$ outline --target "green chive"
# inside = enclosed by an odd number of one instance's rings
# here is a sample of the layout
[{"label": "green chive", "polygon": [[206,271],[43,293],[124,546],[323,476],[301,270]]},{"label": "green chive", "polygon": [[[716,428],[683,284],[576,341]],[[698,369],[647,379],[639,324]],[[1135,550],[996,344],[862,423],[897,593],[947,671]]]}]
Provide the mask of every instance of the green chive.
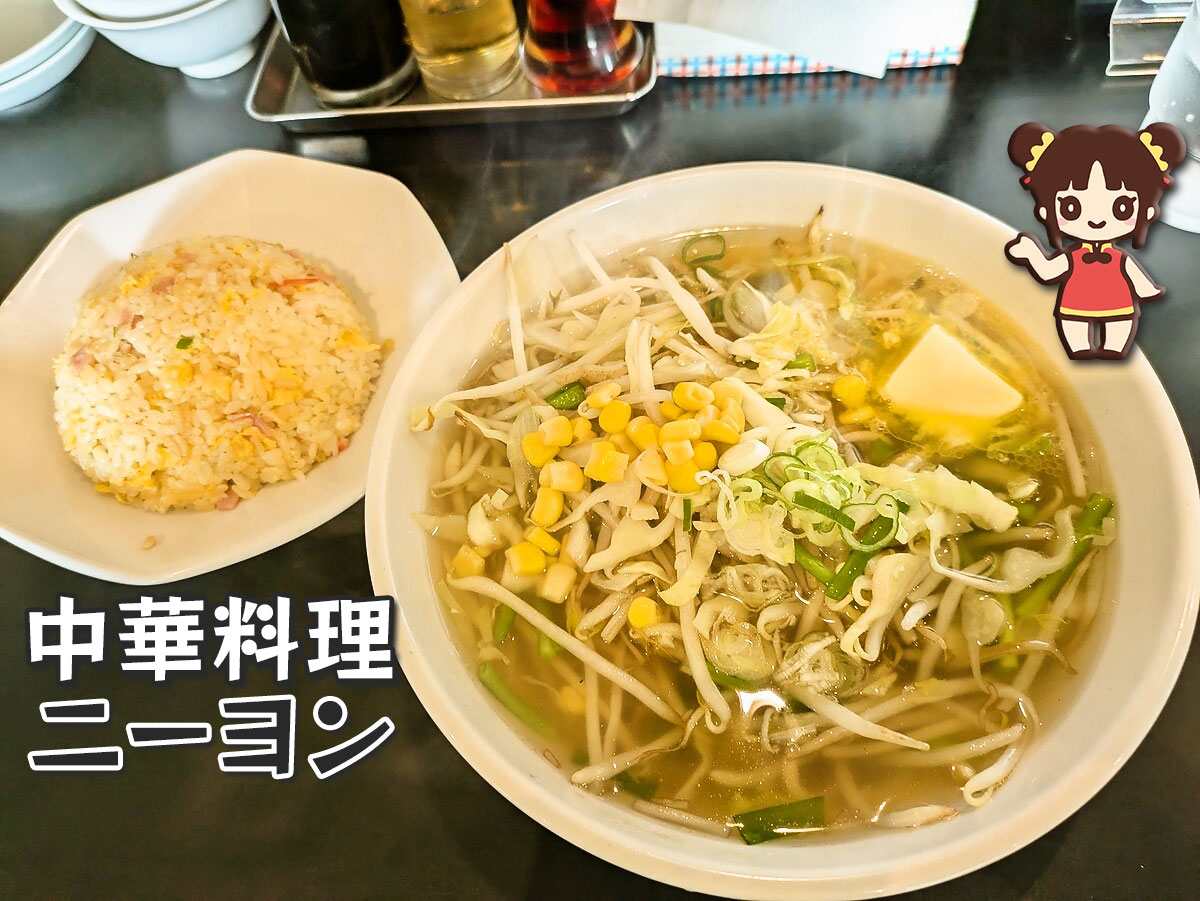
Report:
[{"label": "green chive", "polygon": [[496,642],[503,640],[509,633],[514,623],[516,616],[515,610],[504,604],[500,604],[496,609],[493,625],[493,637]]},{"label": "green chive", "polygon": [[794,546],[795,558],[797,563],[821,582],[826,585],[834,578],[835,572],[827,563],[804,547],[797,541]]},{"label": "green chive", "polygon": [[716,322],[724,320],[724,309],[722,297],[716,297],[710,302],[709,309],[709,314],[710,320]]},{"label": "green chive", "polygon": [[763,398],[769,403],[781,409],[785,407],[787,401],[786,397],[778,396],[770,397]]},{"label": "green chive", "polygon": [[536,710],[514,692],[510,686],[504,681],[490,664],[485,662],[480,664],[477,671],[479,680],[497,700],[526,725],[544,738],[552,738],[555,733],[555,727]]},{"label": "green chive", "polygon": [[576,381],[564,386],[553,393],[546,398],[547,402],[557,410],[576,410],[586,398],[586,392],[582,382]]},{"label": "green chive", "polygon": [[815,797],[737,814],[732,818],[744,842],[751,845],[797,833],[821,828],[825,826],[824,796]]},{"label": "green chive", "polygon": [[1091,549],[1094,537],[1101,532],[1103,521],[1111,512],[1113,507],[1113,499],[1100,493],[1092,493],[1075,520],[1075,541],[1068,561],[1063,567],[1040,580],[1020,594],[1015,606],[1017,619],[1040,613],[1050,601],[1063,587],[1074,570]]},{"label": "green chive", "polygon": [[692,502],[690,498],[683,499],[683,532],[689,532],[692,530]]},{"label": "green chive", "polygon": [[800,353],[790,362],[786,364],[785,369],[815,371],[816,367],[814,357],[809,353]]},{"label": "green chive", "polygon": [[647,801],[653,798],[657,792],[660,784],[659,780],[650,776],[640,777],[633,776],[626,770],[613,777],[613,781],[619,785],[621,789],[637,797]]},{"label": "green chive", "polygon": [[176,345],[176,348],[182,350],[187,350],[192,346],[194,339],[190,335],[179,339]]}]

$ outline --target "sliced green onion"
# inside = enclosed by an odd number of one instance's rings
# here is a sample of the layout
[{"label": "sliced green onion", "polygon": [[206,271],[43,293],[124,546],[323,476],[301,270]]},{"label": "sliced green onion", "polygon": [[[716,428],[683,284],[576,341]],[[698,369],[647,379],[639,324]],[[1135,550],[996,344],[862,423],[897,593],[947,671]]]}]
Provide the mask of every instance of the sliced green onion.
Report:
[{"label": "sliced green onion", "polygon": [[692,502],[690,498],[683,499],[683,531],[688,532],[692,531]]},{"label": "sliced green onion", "polygon": [[827,585],[835,576],[834,570],[823,560],[803,546],[797,541],[794,546],[795,557],[796,563],[816,578],[821,583]]},{"label": "sliced green onion", "polygon": [[815,830],[825,826],[824,796],[810,798],[737,814],[732,819],[745,843],[751,845],[797,833]]},{"label": "sliced green onion", "polygon": [[516,614],[512,608],[504,604],[500,604],[497,608],[493,622],[493,639],[497,642],[502,641],[509,633],[515,620]]},{"label": "sliced green onion", "polygon": [[767,402],[781,409],[785,407],[787,401],[786,397],[780,396],[764,397]]},{"label": "sliced green onion", "polygon": [[719,296],[711,301],[709,307],[709,317],[711,321],[718,322],[724,320],[724,307],[723,298]]},{"label": "sliced green onion", "polygon": [[1042,612],[1049,602],[1064,586],[1074,570],[1090,550],[1095,536],[1101,533],[1103,521],[1111,512],[1113,507],[1113,499],[1100,493],[1092,493],[1075,520],[1075,541],[1067,563],[1063,567],[1040,580],[1020,594],[1015,610],[1018,619]]},{"label": "sliced green onion", "polygon": [[852,531],[856,526],[855,521],[842,511],[823,501],[800,492],[796,492],[791,499],[793,504],[813,511],[825,517],[845,529]]},{"label": "sliced green onion", "polygon": [[726,254],[726,242],[724,236],[718,233],[705,233],[691,237],[683,246],[681,250],[681,257],[683,262],[691,266],[695,266],[701,263],[721,260]]},{"label": "sliced green onion", "polygon": [[586,398],[586,392],[582,382],[576,381],[566,385],[549,395],[546,400],[553,408],[560,410],[576,410]]},{"label": "sliced green onion", "polygon": [[186,336],[181,338],[177,341],[176,348],[182,350],[186,350],[192,346],[194,339],[190,336]]},{"label": "sliced green onion", "polygon": [[811,353],[804,352],[797,355],[792,361],[785,365],[784,369],[795,370],[802,370],[816,371],[815,361]]},{"label": "sliced green onion", "polygon": [[515,715],[523,723],[544,738],[552,738],[555,733],[555,727],[536,710],[514,692],[489,663],[480,663],[477,672],[479,680],[498,701]]}]

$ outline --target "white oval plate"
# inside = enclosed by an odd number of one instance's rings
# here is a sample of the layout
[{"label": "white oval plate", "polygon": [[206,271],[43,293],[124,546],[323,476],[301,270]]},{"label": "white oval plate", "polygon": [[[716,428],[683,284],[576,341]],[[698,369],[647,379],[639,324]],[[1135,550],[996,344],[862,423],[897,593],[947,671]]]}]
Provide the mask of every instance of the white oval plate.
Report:
[{"label": "white oval plate", "polygon": [[[261,151],[238,151],[217,158],[85,212],[71,221],[50,243],[0,307],[0,410],[4,411],[6,439],[0,443],[0,536],[32,553],[80,573],[125,584],[156,584],[205,572],[251,557],[298,537],[341,512],[362,496],[371,444],[385,393],[413,338],[438,303],[459,283],[456,269],[434,225],[410,191],[392,177],[353,168]],[[176,511],[160,514],[125,506],[98,492],[64,452],[53,421],[51,360],[60,352],[83,294],[137,252],[179,239],[208,234],[234,234],[281,243],[326,264],[355,298],[381,339],[393,338],[397,348],[386,360],[362,426],[344,453],[315,467],[304,480],[270,486],[231,512]],[[152,551],[141,547],[150,534],[158,540]]]},{"label": "white oval plate", "polygon": [[1162,708],[1182,665],[1196,619],[1200,577],[1200,500],[1191,459],[1171,404],[1146,360],[1136,351],[1125,365],[1069,363],[1058,344],[1051,313],[1054,295],[1006,261],[1001,248],[1016,230],[957,200],[916,185],[871,173],[814,164],[744,163],[671,172],[622,186],[568,207],[513,240],[517,247],[536,234],[548,256],[577,269],[566,235],[574,228],[596,254],[620,251],[672,234],[730,226],[798,226],[824,205],[827,228],[847,231],[941,264],[1004,307],[1076,391],[1095,428],[1112,473],[1118,506],[1120,568],[1082,652],[1081,674],[1037,694],[1048,724],[990,804],[949,821],[911,830],[876,830],[750,847],[684,830],[577,789],[521,736],[479,686],[450,633],[433,589],[425,538],[410,515],[426,508],[427,478],[440,447],[436,437],[407,429],[409,411],[456,387],[505,313],[502,257],[495,253],[464,281],[423,331],[389,392],[372,456],[366,510],[368,556],[375,590],[399,599],[398,653],[407,678],[438,726],[469,763],[509,800],[554,832],[597,856],[646,876],[699,892],[761,898],[851,898],[886,895],[953,878],[1014,852],[1060,823],[1096,793],[1131,755]]}]

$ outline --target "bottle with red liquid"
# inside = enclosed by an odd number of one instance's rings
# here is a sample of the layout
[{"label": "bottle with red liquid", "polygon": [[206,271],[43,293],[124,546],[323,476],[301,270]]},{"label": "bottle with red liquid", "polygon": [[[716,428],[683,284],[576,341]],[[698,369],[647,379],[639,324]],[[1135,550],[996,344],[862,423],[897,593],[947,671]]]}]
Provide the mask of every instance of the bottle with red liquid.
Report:
[{"label": "bottle with red liquid", "polygon": [[614,19],[616,0],[528,0],[528,24],[523,47],[523,64],[528,79],[544,92],[554,94],[579,94],[600,93],[620,83],[632,73],[640,61],[643,51],[642,35],[632,22]]}]

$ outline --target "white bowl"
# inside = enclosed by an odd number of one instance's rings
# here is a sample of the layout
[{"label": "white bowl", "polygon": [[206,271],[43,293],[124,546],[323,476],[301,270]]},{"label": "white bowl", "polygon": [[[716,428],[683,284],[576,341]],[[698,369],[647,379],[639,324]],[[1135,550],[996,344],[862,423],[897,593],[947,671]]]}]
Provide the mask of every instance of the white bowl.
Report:
[{"label": "white bowl", "polygon": [[98,17],[115,21],[139,20],[171,16],[202,4],[206,0],[86,0],[81,6]]},{"label": "white bowl", "polygon": [[80,26],[63,15],[50,0],[10,0],[0,5],[0,84],[30,71],[61,49],[75,34]]},{"label": "white bowl", "polygon": [[[263,151],[238,151],[218,158],[83,213],[63,227],[0,306],[0,407],[11,427],[0,447],[0,537],[52,562],[85,574],[125,584],[155,584],[203,573],[276,547],[331,519],[362,496],[373,435],[387,385],[398,370],[407,347],[434,308],[459,281],[454,265],[435,227],[411,193],[392,177],[353,168]],[[137,252],[182,238],[206,235],[240,234],[293,247],[330,267],[364,311],[378,335],[395,340],[395,350],[385,362],[362,425],[345,452],[315,467],[305,479],[266,487],[251,500],[226,513],[183,511],[161,514],[122,505],[98,493],[63,450],[53,421],[51,359],[60,352],[84,292]],[[147,552],[141,544],[151,534],[158,544]]]},{"label": "white bowl", "polygon": [[68,77],[85,57],[95,38],[95,31],[87,27],[69,23],[75,30],[68,33],[68,38],[56,51],[29,70],[0,84],[0,111],[10,109],[44,94]]},{"label": "white bowl", "polygon": [[439,446],[435,438],[407,430],[409,411],[456,387],[505,312],[502,256],[494,254],[463,282],[422,332],[389,392],[372,455],[366,509],[368,555],[375,591],[399,600],[398,653],[407,678],[438,726],[468,762],[513,803],[557,834],[598,856],[638,873],[688,889],[744,897],[841,898],[883,895],[939,882],[983,866],[1033,841],[1072,814],[1106,783],[1145,737],[1178,675],[1194,627],[1200,583],[1200,500],[1190,456],[1171,405],[1146,360],[1136,351],[1125,365],[1070,363],[1058,344],[1050,314],[1054,295],[1006,261],[1001,248],[1015,230],[958,201],[918,186],[875,174],[812,164],[748,163],[684,170],[634,182],[575,204],[513,239],[517,245],[536,233],[550,259],[574,259],[565,235],[573,228],[599,254],[683,232],[730,226],[797,226],[824,205],[827,226],[884,243],[944,265],[984,294],[1000,301],[1074,388],[1095,427],[1112,472],[1119,513],[1118,559],[1134,561],[1115,574],[1115,602],[1106,604],[1089,640],[1082,673],[1065,684],[1060,701],[1040,695],[1049,724],[991,803],[956,819],[909,831],[867,831],[752,847],[683,830],[578,790],[516,732],[478,685],[450,633],[432,589],[427,545],[411,514],[426,508],[426,480]]},{"label": "white bowl", "polygon": [[271,14],[268,0],[212,0],[172,15],[129,21],[116,21],[94,15],[74,0],[53,0],[59,9],[70,18],[94,28],[115,44],[138,58],[160,65],[179,68],[187,75],[199,78],[221,77],[240,68],[252,59],[255,49],[254,39]]}]

